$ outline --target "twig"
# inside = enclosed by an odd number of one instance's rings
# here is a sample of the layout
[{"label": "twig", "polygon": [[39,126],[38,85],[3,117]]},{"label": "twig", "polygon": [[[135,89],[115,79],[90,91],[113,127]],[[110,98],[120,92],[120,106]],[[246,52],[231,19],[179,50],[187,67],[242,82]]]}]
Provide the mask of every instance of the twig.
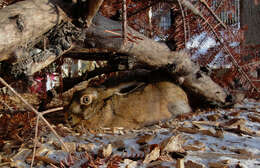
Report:
[{"label": "twig", "polygon": [[215,13],[219,10],[222,5],[223,1],[224,0],[221,0],[218,6],[215,11]]},{"label": "twig", "polygon": [[56,107],[58,108],[51,109],[41,112],[42,114],[43,115],[57,111],[59,111],[63,110],[63,107]]},{"label": "twig", "polygon": [[58,168],[58,167],[51,163],[49,164],[54,168]]},{"label": "twig", "polygon": [[107,30],[103,31],[109,33],[116,35],[119,35],[120,37],[121,34],[113,31]]},{"label": "twig", "polygon": [[230,51],[223,42],[219,36],[216,32],[211,24],[202,16],[202,18],[209,26],[212,31],[215,35],[218,40],[223,46],[223,48],[226,52],[231,58],[232,63],[234,64],[240,74],[245,77],[245,78],[249,83],[253,89],[252,91],[254,90],[259,93],[259,90],[257,88],[245,72],[242,68],[238,63]]},{"label": "twig", "polygon": [[223,48],[227,54],[231,57],[231,60],[234,65],[237,69],[240,74],[248,81],[252,88],[252,93],[255,90],[258,94],[259,92],[259,90],[257,88],[248,76],[240,66],[234,57],[229,49],[228,49],[219,36],[216,32],[214,28],[207,20],[202,14],[193,4],[186,0],[180,0],[181,3],[188,8],[196,15],[200,16],[204,21],[210,28],[218,40],[223,46]]},{"label": "twig", "polygon": [[32,168],[33,166],[34,161],[36,152],[36,147],[38,139],[38,133],[39,119],[42,119],[45,123],[50,129],[58,139],[66,151],[69,152],[69,151],[65,144],[62,140],[60,136],[57,133],[52,127],[50,124],[43,116],[45,114],[56,111],[64,109],[61,107],[57,108],[48,110],[43,112],[44,113],[40,113],[30,104],[21,96],[9,85],[0,77],[0,80],[2,84],[3,84],[9,89],[25,104],[37,115],[37,118],[35,132],[34,145],[33,150],[33,154],[32,158],[31,165],[30,167]]},{"label": "twig", "polygon": [[194,6],[192,3],[186,0],[180,0],[180,1],[183,5],[189,9],[196,15],[203,17],[203,16],[199,10],[195,7]]},{"label": "twig", "polygon": [[178,0],[178,1],[180,8],[180,9],[182,13],[183,24],[184,34],[184,39],[185,37],[184,42],[185,40],[185,46],[187,42],[187,36],[186,23],[184,11],[182,7],[182,5],[180,1],[181,0]]},{"label": "twig", "polygon": [[[188,34],[188,39],[192,38],[191,37],[191,33],[190,26],[189,22],[187,22],[187,26]],[[184,12],[185,12],[185,16],[189,15],[188,14],[186,9]]]},{"label": "twig", "polygon": [[53,128],[49,122],[43,117],[42,113],[40,113],[30,104],[18,93],[7,83],[0,77],[0,82],[13,92],[19,99],[33,111],[37,116],[37,118],[38,116],[40,120],[41,118],[50,129],[60,142],[66,151],[69,152],[69,150],[65,144],[62,140],[61,138]]},{"label": "twig", "polygon": [[11,164],[11,162],[3,162],[5,163],[0,163],[0,167],[6,166]]},{"label": "twig", "polygon": [[222,26],[226,29],[227,29],[227,27],[222,21],[215,13],[207,3],[205,0],[200,0],[201,3],[205,5],[212,14]]},{"label": "twig", "polygon": [[123,19],[122,30],[123,44],[125,45],[127,42],[127,9],[126,0],[123,0],[122,6],[123,10]]},{"label": "twig", "polygon": [[35,131],[35,135],[34,142],[33,153],[31,162],[31,166],[30,167],[32,168],[33,166],[34,161],[36,153],[36,148],[38,141],[38,132],[39,120],[39,116],[37,116],[36,124],[35,128],[36,126]]},{"label": "twig", "polygon": [[160,1],[156,1],[154,2],[153,2],[146,6],[140,9],[139,9],[136,11],[132,13],[129,12],[127,17],[130,18],[148,9],[158,4],[159,2],[160,4]]},{"label": "twig", "polygon": [[256,64],[260,64],[260,61],[258,61],[249,63],[243,65],[242,67],[251,66]]}]

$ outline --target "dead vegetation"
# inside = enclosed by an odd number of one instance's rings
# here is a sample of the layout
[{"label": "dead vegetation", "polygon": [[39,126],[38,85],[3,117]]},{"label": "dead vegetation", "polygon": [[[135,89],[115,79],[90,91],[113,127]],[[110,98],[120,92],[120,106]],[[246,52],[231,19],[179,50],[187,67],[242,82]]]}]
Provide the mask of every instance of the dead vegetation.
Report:
[{"label": "dead vegetation", "polygon": [[[237,29],[231,24],[237,24],[232,14],[237,15],[236,10],[232,3],[224,1],[215,4],[212,0],[193,2],[187,0],[171,1],[157,1],[151,0],[139,1],[123,0],[91,1],[84,2],[40,1],[28,0],[20,2],[4,0],[0,2],[0,79],[2,86],[0,105],[0,167],[71,167],[175,167],[238,167],[259,165],[259,149],[257,145],[260,136],[259,127],[259,103],[253,99],[242,100],[245,96],[259,98],[259,76],[255,75],[259,64],[257,52],[259,46],[230,45],[243,42],[243,29]],[[88,121],[89,108],[85,107],[80,117],[75,114],[75,109],[83,107],[73,105],[73,94],[80,90],[89,90],[89,86],[94,85],[104,94],[110,91],[111,87],[102,88],[104,81],[120,76],[142,84],[123,93],[124,98],[112,93],[98,102],[93,109],[103,115],[96,117],[96,122]],[[153,80],[164,75],[171,79],[172,85],[176,86],[172,91],[158,85]],[[72,66],[78,59],[89,61],[85,73],[82,69],[70,74]],[[209,38],[215,41],[215,46],[207,49],[207,54],[197,53]],[[59,84],[50,90],[46,88],[47,78],[53,78],[54,71]],[[172,19],[169,27],[160,27],[161,18],[170,12]],[[234,12],[224,20],[220,16],[222,6]],[[72,113],[79,121],[76,128],[66,122]],[[194,39],[204,33],[197,47],[187,47]],[[176,116],[181,105],[185,106],[185,113],[190,111],[189,102],[194,112]],[[214,61],[221,68],[214,70],[207,67]],[[204,109],[212,106],[223,107],[230,109]],[[177,99],[171,103],[174,116],[167,114],[172,112],[168,102]],[[61,66],[68,65],[68,75]],[[154,41],[155,38],[164,39],[163,43]],[[140,129],[129,129],[122,126],[139,128],[145,126]],[[176,89],[181,96],[169,97],[176,94]],[[205,105],[203,109],[196,109],[200,105]],[[72,112],[66,114],[68,106]],[[84,100],[76,100],[77,105]],[[84,102],[88,105],[89,96]],[[155,15],[149,17],[151,10]],[[177,104],[179,100],[186,103]],[[180,51],[186,47],[188,51]],[[228,69],[223,65],[231,65]],[[166,117],[159,115],[167,113]],[[10,27],[7,32],[5,26]],[[153,93],[153,97],[148,96]]]},{"label": "dead vegetation", "polygon": [[[53,127],[63,140],[67,150],[62,146],[57,138],[50,131],[45,125],[41,119],[39,122],[37,148],[35,154],[35,161],[34,166],[79,167],[100,167],[104,166],[111,167],[145,167],[159,167],[164,165],[166,167],[172,167],[184,161],[185,167],[210,167],[253,166],[259,165],[259,147],[255,146],[259,141],[260,132],[259,131],[259,107],[260,103],[251,100],[247,100],[231,109],[210,109],[180,116],[179,119],[175,119],[139,129],[127,129],[120,127],[93,129],[89,129],[85,127],[78,127],[76,131],[62,124],[57,125]],[[33,147],[33,140],[34,136],[31,131],[34,130],[37,118],[27,114],[22,115],[16,114],[11,118],[7,115],[1,116],[1,149],[2,147],[1,155],[2,161],[1,166],[23,167],[31,163]],[[23,129],[16,128],[18,123]],[[13,131],[6,131],[6,128]]]}]

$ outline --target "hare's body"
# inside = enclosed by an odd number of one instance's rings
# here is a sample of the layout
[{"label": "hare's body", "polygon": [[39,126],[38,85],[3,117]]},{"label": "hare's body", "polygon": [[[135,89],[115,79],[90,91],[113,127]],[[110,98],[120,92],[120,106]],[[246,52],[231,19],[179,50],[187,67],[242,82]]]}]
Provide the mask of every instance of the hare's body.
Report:
[{"label": "hare's body", "polygon": [[[120,93],[124,89],[122,86],[118,88],[110,88],[106,89],[100,88],[89,88],[80,91],[74,94],[72,101],[69,107],[69,120],[72,125],[78,124],[82,124],[87,127],[91,128],[102,127],[113,127],[117,126],[131,128],[137,128],[163,120],[167,120],[180,114],[186,113],[191,111],[186,94],[179,86],[169,82],[156,82],[158,83],[148,84],[126,94]],[[84,95],[90,95],[85,101],[91,100],[91,102],[85,104],[81,102]]]}]

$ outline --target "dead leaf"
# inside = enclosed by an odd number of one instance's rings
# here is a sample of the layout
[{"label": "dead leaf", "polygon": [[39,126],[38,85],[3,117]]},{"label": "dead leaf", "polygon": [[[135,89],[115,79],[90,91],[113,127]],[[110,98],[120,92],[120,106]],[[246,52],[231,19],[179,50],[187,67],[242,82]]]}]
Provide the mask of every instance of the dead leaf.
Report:
[{"label": "dead leaf", "polygon": [[139,144],[146,144],[153,140],[155,136],[153,135],[146,134],[148,135],[141,136],[136,142]]},{"label": "dead leaf", "polygon": [[[65,142],[66,147],[67,147],[70,152],[76,152],[76,143],[74,142]],[[64,151],[66,151],[66,148],[65,150],[63,146],[61,146],[61,149]]]},{"label": "dead leaf", "polygon": [[196,128],[185,127],[182,127],[178,128],[178,131],[187,133],[191,134],[195,134],[199,132],[200,131]]},{"label": "dead leaf", "polygon": [[224,136],[224,134],[222,130],[216,130],[212,128],[207,129],[209,130],[200,130],[200,132],[201,134],[210,136],[218,138],[223,138]]},{"label": "dead leaf", "polygon": [[161,146],[162,151],[167,152],[177,152],[184,153],[185,151],[182,147],[182,146],[184,143],[184,139],[182,139],[181,135],[175,135],[177,136],[173,136],[163,141],[160,146]]},{"label": "dead leaf", "polygon": [[253,155],[253,154],[245,149],[230,149],[230,151],[235,153],[240,154],[251,156]]},{"label": "dead leaf", "polygon": [[109,157],[112,153],[112,151],[113,149],[111,144],[106,145],[108,146],[103,147],[102,152],[102,156],[105,158]]},{"label": "dead leaf", "polygon": [[183,147],[185,151],[205,151],[206,148],[204,147],[206,146],[200,147],[192,145],[187,145]]},{"label": "dead leaf", "polygon": [[239,125],[244,125],[246,121],[244,120],[246,119],[240,118],[236,118],[232,119],[224,123],[220,124],[222,127],[226,127],[233,128],[238,126]]},{"label": "dead leaf", "polygon": [[239,111],[241,110],[237,111],[227,114],[230,116],[236,117],[240,116],[241,111]]},{"label": "dead leaf", "polygon": [[10,163],[10,166],[13,167],[20,168],[29,167],[29,165],[27,165],[24,161],[18,160],[15,161]]},{"label": "dead leaf", "polygon": [[158,159],[160,155],[160,148],[159,147],[155,147],[145,158],[143,162],[145,164],[151,163],[150,162]]},{"label": "dead leaf", "polygon": [[189,159],[186,163],[185,161],[185,168],[205,168],[205,166],[201,164],[194,162],[190,160]]},{"label": "dead leaf", "polygon": [[137,166],[137,162],[129,159],[124,159],[124,163],[126,166],[126,168],[136,168]]},{"label": "dead leaf", "polygon": [[219,162],[211,162],[209,163],[208,164],[209,168],[227,168],[230,167],[226,164]]},{"label": "dead leaf", "polygon": [[82,151],[93,152],[96,148],[97,150],[97,146],[93,143],[89,143],[87,144],[78,144],[78,151]]},{"label": "dead leaf", "polygon": [[255,116],[249,115],[248,116],[248,117],[251,121],[260,123],[260,118]]},{"label": "dead leaf", "polygon": [[218,114],[213,114],[208,116],[207,117],[209,121],[217,121],[221,116]]},{"label": "dead leaf", "polygon": [[202,125],[213,126],[217,127],[221,124],[219,122],[215,122],[205,121],[192,121],[192,124],[198,124]]}]

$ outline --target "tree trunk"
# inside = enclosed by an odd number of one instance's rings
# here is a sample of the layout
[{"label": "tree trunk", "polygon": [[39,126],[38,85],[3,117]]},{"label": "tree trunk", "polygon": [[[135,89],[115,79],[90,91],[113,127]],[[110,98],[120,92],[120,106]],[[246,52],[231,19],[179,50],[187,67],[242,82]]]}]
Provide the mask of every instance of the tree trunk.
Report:
[{"label": "tree trunk", "polygon": [[10,58],[12,53],[17,47],[22,46],[26,46],[30,43],[35,44],[35,40],[42,35],[51,29],[51,28],[60,23],[61,20],[65,18],[65,16],[59,8],[48,0],[25,0],[27,1],[18,2],[12,5],[6,7],[0,10],[0,61],[2,61]]}]

